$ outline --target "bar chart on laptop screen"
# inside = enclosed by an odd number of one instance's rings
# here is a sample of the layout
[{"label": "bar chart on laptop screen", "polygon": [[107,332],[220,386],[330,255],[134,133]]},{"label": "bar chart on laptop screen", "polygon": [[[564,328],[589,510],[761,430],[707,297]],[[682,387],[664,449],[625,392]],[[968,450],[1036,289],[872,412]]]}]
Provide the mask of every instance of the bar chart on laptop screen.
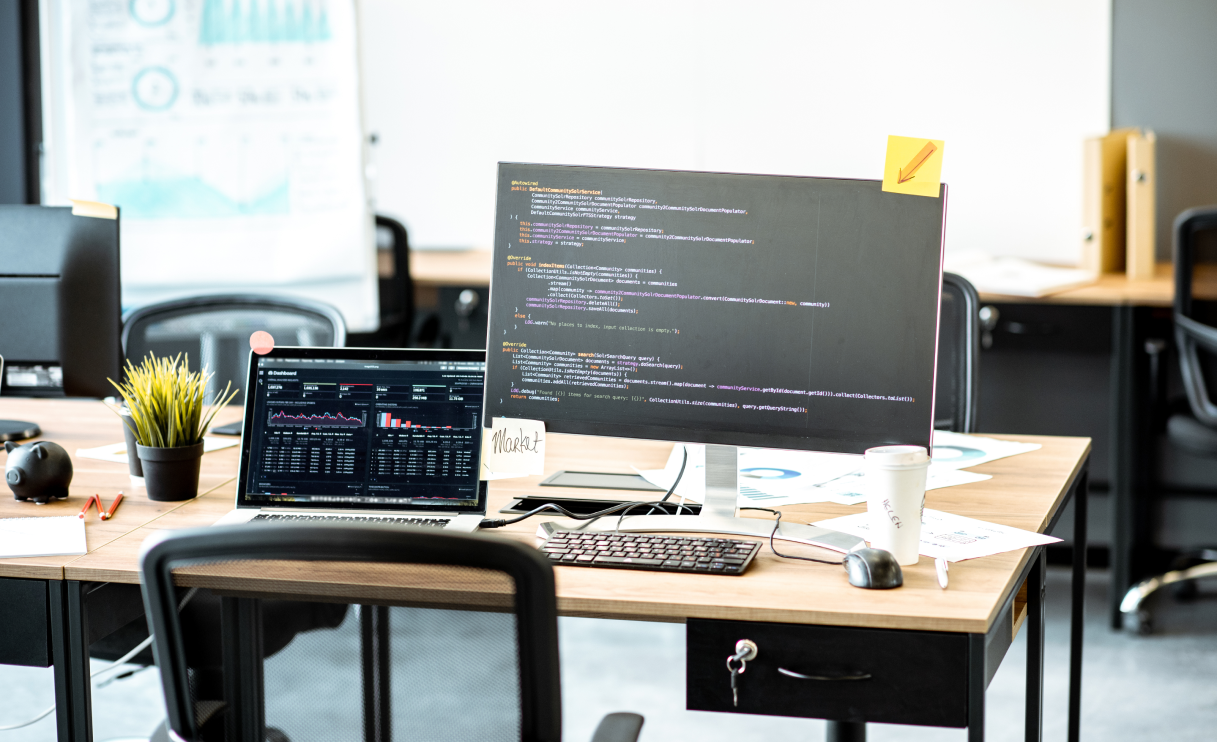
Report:
[{"label": "bar chart on laptop screen", "polygon": [[401,363],[348,363],[264,360],[260,362],[251,445],[251,462],[247,491],[262,499],[322,504],[340,502],[379,506],[476,500],[479,430],[482,398],[482,371],[480,365],[433,362]]}]

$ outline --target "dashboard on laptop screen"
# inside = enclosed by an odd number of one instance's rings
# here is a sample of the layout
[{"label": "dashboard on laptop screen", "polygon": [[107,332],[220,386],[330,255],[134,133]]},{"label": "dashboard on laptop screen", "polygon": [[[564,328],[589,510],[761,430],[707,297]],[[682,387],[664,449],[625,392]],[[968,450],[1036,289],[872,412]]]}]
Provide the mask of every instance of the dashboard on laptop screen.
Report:
[{"label": "dashboard on laptop screen", "polygon": [[428,508],[451,510],[478,506],[482,400],[485,362],[462,360],[362,360],[311,357],[255,358],[256,368],[250,379],[256,386],[247,403],[243,453],[243,506],[285,501],[307,507],[373,509]]}]

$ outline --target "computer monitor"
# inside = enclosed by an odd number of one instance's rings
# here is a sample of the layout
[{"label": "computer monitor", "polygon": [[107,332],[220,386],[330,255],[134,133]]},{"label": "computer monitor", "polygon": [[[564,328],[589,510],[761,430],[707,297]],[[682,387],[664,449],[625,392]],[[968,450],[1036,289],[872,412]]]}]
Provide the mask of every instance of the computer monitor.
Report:
[{"label": "computer monitor", "polygon": [[[768,523],[736,518],[735,445],[851,453],[886,444],[931,445],[946,188],[935,198],[883,192],[880,181],[500,163],[489,322],[485,425],[495,417],[541,419],[549,431],[707,443],[707,496],[699,520],[720,519],[716,532],[768,534]],[[628,517],[621,530],[692,530],[687,516]],[[779,536],[839,548],[823,538],[783,526]]]},{"label": "computer monitor", "polygon": [[114,392],[106,378],[120,379],[122,354],[120,340],[121,322],[118,219],[75,215],[72,208],[0,204],[0,353],[6,360],[1,393],[19,395],[104,397]]}]

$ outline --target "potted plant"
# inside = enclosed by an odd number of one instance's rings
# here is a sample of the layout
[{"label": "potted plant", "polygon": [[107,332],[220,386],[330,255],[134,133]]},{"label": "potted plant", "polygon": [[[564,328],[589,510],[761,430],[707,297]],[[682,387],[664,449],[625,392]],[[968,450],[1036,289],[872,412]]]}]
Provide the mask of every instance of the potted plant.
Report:
[{"label": "potted plant", "polygon": [[204,446],[203,437],[215,416],[234,397],[238,390],[231,390],[231,382],[207,405],[206,390],[212,375],[206,369],[192,373],[188,367],[188,357],[160,358],[151,353],[138,367],[127,361],[126,378],[122,385],[110,380],[124,399],[128,414],[121,417],[133,433],[149,499],[159,501],[179,501],[197,497],[200,466]]}]

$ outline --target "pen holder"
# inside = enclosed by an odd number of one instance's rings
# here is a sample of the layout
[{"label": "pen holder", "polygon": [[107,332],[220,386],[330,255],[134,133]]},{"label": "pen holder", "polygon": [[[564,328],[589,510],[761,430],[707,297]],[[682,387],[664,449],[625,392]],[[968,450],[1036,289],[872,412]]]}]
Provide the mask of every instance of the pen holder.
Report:
[{"label": "pen holder", "polygon": [[153,447],[140,445],[136,446],[142,467],[146,490],[150,500],[159,501],[180,501],[192,499],[197,496],[201,461],[204,445],[201,441],[191,446],[169,448]]}]

